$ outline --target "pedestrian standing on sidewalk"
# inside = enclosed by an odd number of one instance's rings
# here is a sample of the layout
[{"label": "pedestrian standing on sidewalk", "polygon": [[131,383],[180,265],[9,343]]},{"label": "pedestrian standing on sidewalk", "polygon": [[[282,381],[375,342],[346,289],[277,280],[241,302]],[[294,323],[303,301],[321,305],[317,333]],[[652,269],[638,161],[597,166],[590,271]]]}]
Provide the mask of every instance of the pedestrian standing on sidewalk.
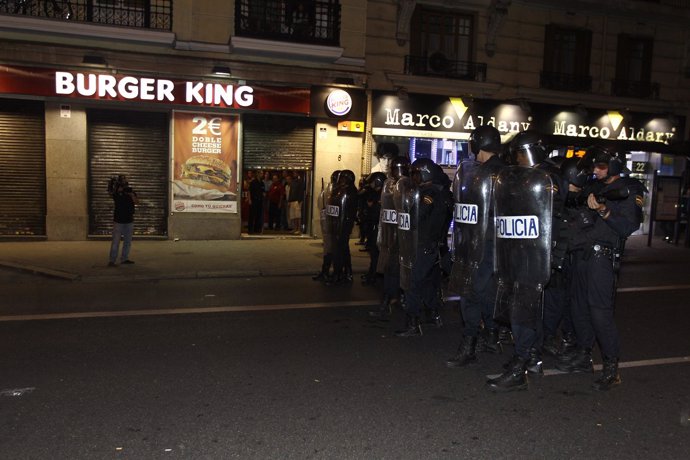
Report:
[{"label": "pedestrian standing on sidewalk", "polygon": [[126,175],[120,175],[116,178],[112,178],[108,187],[108,191],[114,202],[114,221],[109,259],[109,266],[115,267],[119,251],[120,240],[123,240],[122,252],[120,259],[120,264],[133,264],[129,257],[133,233],[135,206],[139,202],[137,194],[129,184]]},{"label": "pedestrian standing on sidewalk", "polygon": [[301,234],[301,222],[302,202],[304,199],[304,186],[298,174],[296,173],[288,173],[288,180],[289,188],[286,187],[287,202],[288,208],[288,217],[293,234],[297,235]]}]

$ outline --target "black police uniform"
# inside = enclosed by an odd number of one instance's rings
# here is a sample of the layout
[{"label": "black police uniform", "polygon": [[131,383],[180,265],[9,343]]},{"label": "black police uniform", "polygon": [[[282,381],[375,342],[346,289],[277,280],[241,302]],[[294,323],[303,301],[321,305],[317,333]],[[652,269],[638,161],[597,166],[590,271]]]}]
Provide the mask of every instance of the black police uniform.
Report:
[{"label": "black police uniform", "polygon": [[447,219],[447,212],[446,202],[442,194],[443,192],[432,185],[420,186],[420,197],[418,241],[417,253],[414,266],[412,270],[411,285],[409,290],[406,294],[406,305],[409,313],[419,318],[424,304],[433,311],[438,311],[442,305],[438,295],[440,284],[439,248],[441,241],[445,236],[447,231],[444,225]]},{"label": "black police uniform", "polygon": [[[487,331],[496,336],[496,340],[489,338],[484,346],[490,345],[492,351],[496,351],[498,329],[493,319],[495,293],[494,266],[494,227],[491,223],[487,228],[484,245],[484,254],[481,262],[474,273],[472,280],[472,289],[470,293],[461,304],[461,310],[464,324],[463,337],[478,337],[482,322]],[[494,155],[479,167],[494,169],[507,166],[504,161],[500,159],[498,155]],[[494,217],[493,200],[490,200],[489,222],[493,222]]]},{"label": "black police uniform", "polygon": [[335,195],[335,199],[338,204],[342,205],[340,211],[340,223],[335,240],[335,245],[333,255],[333,278],[331,282],[335,283],[352,282],[352,266],[349,242],[352,231],[355,223],[357,210],[357,190],[353,183],[345,183],[338,186]]},{"label": "black police uniform", "polygon": [[[642,208],[644,188],[639,181],[625,176],[620,178],[602,187],[598,194],[604,195],[608,192],[625,187],[629,188],[629,195],[623,200],[605,201],[606,211],[603,215],[591,212],[593,223],[589,229],[579,232],[573,239],[572,271],[573,275],[571,292],[572,296],[571,313],[574,327],[576,331],[579,357],[572,358],[580,363],[580,368],[584,369],[583,363],[591,362],[591,350],[596,339],[603,356],[605,371],[607,363],[616,368],[620,352],[619,334],[614,320],[614,304],[616,284],[616,274],[614,263],[622,251],[625,239],[639,228],[642,218]],[[559,368],[567,371],[577,370],[577,364],[571,366],[559,364]]]}]

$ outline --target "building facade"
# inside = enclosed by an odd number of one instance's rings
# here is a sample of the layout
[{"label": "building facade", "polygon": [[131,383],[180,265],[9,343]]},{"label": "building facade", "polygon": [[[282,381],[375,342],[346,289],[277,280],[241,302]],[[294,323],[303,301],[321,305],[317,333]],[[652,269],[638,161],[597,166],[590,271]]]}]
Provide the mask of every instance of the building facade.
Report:
[{"label": "building facade", "polygon": [[110,233],[113,206],[106,190],[110,177],[125,173],[140,197],[134,227],[138,237],[196,239],[240,239],[247,218],[242,186],[248,169],[299,175],[303,183],[302,231],[310,234],[315,197],[333,169],[350,169],[361,175],[364,141],[363,125],[367,109],[364,68],[366,1],[239,0],[235,2],[170,0],[129,1],[68,0],[44,2],[0,2],[0,237],[75,240],[104,237]]},{"label": "building facade", "polygon": [[[612,146],[627,156],[629,168],[652,189],[654,173],[682,177],[687,188],[686,156],[690,152],[687,121],[690,98],[690,33],[686,26],[690,17],[690,3],[680,0],[554,2],[545,0],[470,0],[454,2],[434,0],[373,0],[368,3],[366,59],[372,108],[367,127],[373,143],[394,142],[412,158],[428,157],[448,168],[449,174],[467,154],[467,139],[472,129],[483,124],[495,125],[506,142],[519,130],[536,129],[544,134],[556,155],[583,155],[585,147],[598,143]],[[645,211],[650,212],[651,199]]]},{"label": "building facade", "polygon": [[680,177],[687,188],[688,122],[690,95],[690,6],[686,0],[632,0],[557,2],[542,0],[241,0],[231,1],[191,0],[58,0],[0,2],[0,238],[34,238],[70,240],[104,237],[110,233],[112,205],[106,192],[110,176],[126,174],[141,197],[134,229],[137,237],[196,239],[241,238],[249,211],[244,184],[248,171],[291,172],[301,177],[303,186],[302,232],[319,236],[317,197],[334,169],[351,169],[360,177],[382,167],[374,153],[381,142],[394,142],[413,159],[426,156],[445,166],[449,175],[466,156],[469,132],[483,124],[496,125],[506,142],[518,131],[530,128],[544,132],[555,155],[578,155],[595,142],[611,145],[627,155],[629,168],[652,189],[654,175]]}]

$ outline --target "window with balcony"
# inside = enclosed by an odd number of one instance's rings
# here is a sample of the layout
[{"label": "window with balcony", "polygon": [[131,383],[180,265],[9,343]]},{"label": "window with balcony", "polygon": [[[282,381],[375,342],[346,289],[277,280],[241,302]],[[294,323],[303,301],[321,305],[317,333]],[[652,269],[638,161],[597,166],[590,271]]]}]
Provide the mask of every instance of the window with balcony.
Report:
[{"label": "window with balcony", "polygon": [[9,0],[0,2],[0,14],[18,15],[83,22],[97,23],[110,25],[172,31],[172,0]]},{"label": "window with balcony", "polygon": [[651,82],[653,47],[653,39],[649,37],[635,36],[621,33],[618,37],[616,72],[616,77],[612,83],[612,94],[619,97],[659,98],[659,84]]},{"label": "window with balcony", "polygon": [[338,0],[236,0],[236,35],[251,38],[296,42],[329,46],[338,46],[340,39],[340,5]]},{"label": "window with balcony", "polygon": [[567,91],[590,91],[592,80],[590,74],[590,64],[592,31],[586,29],[565,27],[553,24],[548,24],[545,29],[544,56],[543,69],[541,73],[540,84],[542,88]]},{"label": "window with balcony", "polygon": [[485,81],[486,75],[486,64],[477,63],[472,61],[473,51],[473,39],[475,32],[474,15],[446,10],[438,10],[418,7],[415,11],[411,20],[411,31],[410,50],[411,54],[406,57],[406,73],[410,74]]}]

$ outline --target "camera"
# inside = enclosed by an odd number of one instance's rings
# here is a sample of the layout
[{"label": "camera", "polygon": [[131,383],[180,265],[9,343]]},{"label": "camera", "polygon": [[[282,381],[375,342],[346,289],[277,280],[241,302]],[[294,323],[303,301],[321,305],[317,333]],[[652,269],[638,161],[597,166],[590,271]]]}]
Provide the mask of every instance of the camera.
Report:
[{"label": "camera", "polygon": [[628,187],[618,187],[620,188],[613,189],[600,194],[595,194],[595,198],[598,203],[602,204],[606,202],[606,200],[613,201],[617,201],[625,199],[630,195],[630,191]]}]

